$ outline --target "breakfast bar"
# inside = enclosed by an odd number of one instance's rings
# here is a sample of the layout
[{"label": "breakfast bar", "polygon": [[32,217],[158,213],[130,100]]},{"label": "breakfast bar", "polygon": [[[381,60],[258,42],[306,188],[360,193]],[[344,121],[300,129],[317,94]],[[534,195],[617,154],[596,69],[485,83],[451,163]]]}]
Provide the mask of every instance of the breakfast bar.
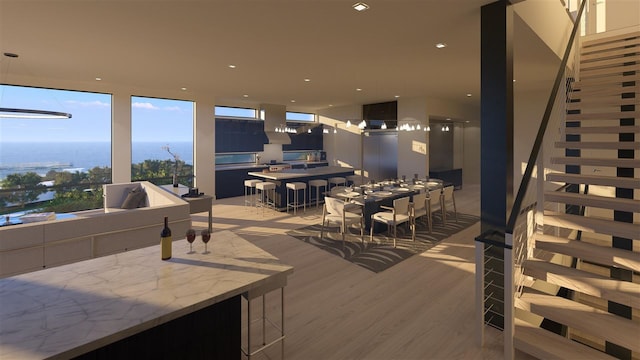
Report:
[{"label": "breakfast bar", "polygon": [[3,360],[16,359],[63,359],[75,357],[83,359],[118,358],[150,358],[159,359],[180,358],[241,359],[241,298],[284,288],[293,268],[228,230],[213,233],[209,246],[210,253],[203,253],[203,244],[197,238],[192,253],[186,240],[173,241],[173,258],[162,262],[159,245],[33,272],[0,280],[0,356]]},{"label": "breakfast bar", "polygon": [[335,166],[322,167],[307,169],[289,169],[276,172],[248,172],[248,176],[272,182],[276,184],[276,194],[275,199],[276,208],[281,211],[286,210],[286,183],[295,181],[307,183],[311,180],[320,179],[326,180],[332,177],[345,177],[354,174],[354,169],[350,168]]}]

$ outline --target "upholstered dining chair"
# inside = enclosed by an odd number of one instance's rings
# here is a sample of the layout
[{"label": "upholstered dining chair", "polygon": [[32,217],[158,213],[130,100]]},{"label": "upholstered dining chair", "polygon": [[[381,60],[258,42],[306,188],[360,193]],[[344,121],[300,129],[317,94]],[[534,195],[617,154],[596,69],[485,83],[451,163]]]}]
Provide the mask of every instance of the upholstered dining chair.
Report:
[{"label": "upholstered dining chair", "polygon": [[432,232],[432,227],[431,220],[430,216],[426,216],[430,213],[428,209],[429,204],[426,192],[422,192],[417,194],[413,195],[413,202],[411,203],[412,219],[412,225],[415,227],[419,218],[424,217],[430,233]]},{"label": "upholstered dining chair", "polygon": [[428,192],[429,195],[427,199],[427,204],[429,223],[433,225],[433,214],[438,211],[440,211],[442,216],[443,222],[444,224],[444,215],[445,217],[444,209],[442,205],[442,199],[443,195],[441,189],[435,189]]},{"label": "upholstered dining chair", "polygon": [[458,218],[454,194],[454,186],[448,186],[443,188],[442,195],[442,200],[443,222],[446,224],[447,219],[446,218],[448,213],[447,211],[449,206],[452,206],[455,218],[456,223],[458,222]]},{"label": "upholstered dining chair", "polygon": [[322,224],[320,237],[323,238],[325,226],[328,226],[332,223],[339,225],[344,247],[345,239],[345,234],[349,226],[358,224],[360,226],[361,240],[364,244],[364,219],[361,211],[359,214],[348,210],[354,205],[339,199],[327,196],[325,198],[325,202],[323,210]]},{"label": "upholstered dining chair", "polygon": [[[388,211],[377,212],[371,215],[370,241],[373,241],[373,233],[375,222],[379,222],[385,224],[389,227],[393,226],[394,248],[396,247],[397,235],[397,225],[405,223],[411,224],[411,216],[409,204],[409,197],[407,196],[393,200],[393,207],[381,206],[380,207]],[[411,226],[412,230],[412,240],[415,240],[415,227]]]}]

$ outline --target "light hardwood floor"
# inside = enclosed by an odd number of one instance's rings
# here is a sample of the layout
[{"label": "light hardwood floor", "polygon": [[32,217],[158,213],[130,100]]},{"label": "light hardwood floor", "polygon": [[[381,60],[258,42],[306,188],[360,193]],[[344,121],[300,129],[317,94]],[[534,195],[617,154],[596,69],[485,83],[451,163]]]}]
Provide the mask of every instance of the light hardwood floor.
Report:
[{"label": "light hardwood floor", "polygon": [[[474,308],[474,239],[481,231],[478,223],[449,238],[422,254],[414,256],[381,273],[374,273],[286,235],[289,230],[321,222],[321,209],[312,208],[297,215],[268,211],[263,215],[261,211],[243,206],[243,197],[214,201],[214,232],[225,229],[231,230],[295,268],[285,291],[285,359],[502,359],[502,332],[486,326],[485,347],[476,346],[474,330],[476,315]],[[467,186],[455,193],[458,212],[480,215],[479,186]],[[267,313],[279,321],[280,295],[271,293],[267,297]],[[276,345],[256,359],[280,359],[281,347]],[[206,228],[206,217],[201,213],[193,216],[195,228]],[[252,313],[258,316],[261,310],[257,301],[252,304]],[[518,358],[529,358],[521,353]]]}]

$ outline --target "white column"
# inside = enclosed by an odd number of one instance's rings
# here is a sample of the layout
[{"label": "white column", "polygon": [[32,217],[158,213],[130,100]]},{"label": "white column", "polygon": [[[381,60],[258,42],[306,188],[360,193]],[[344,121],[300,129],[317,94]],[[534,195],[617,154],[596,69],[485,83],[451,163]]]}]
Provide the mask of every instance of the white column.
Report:
[{"label": "white column", "polygon": [[203,100],[196,100],[194,107],[194,135],[193,139],[194,147],[194,186],[198,188],[200,192],[211,195],[215,198],[215,118],[214,113],[215,103],[213,98],[208,98]]},{"label": "white column", "polygon": [[413,125],[420,125],[420,130],[409,131],[399,131],[398,136],[398,146],[397,175],[400,179],[402,175],[406,175],[408,179],[412,178],[417,173],[420,178],[424,178],[428,175],[429,165],[429,133],[423,130],[428,124],[427,104],[426,99],[420,98],[405,99],[401,98],[398,101],[398,125],[409,123]]},{"label": "white column", "polygon": [[112,143],[111,147],[112,155],[112,182],[116,183],[131,182],[131,162],[132,158],[131,151],[131,94],[123,92],[114,92],[112,96]]}]

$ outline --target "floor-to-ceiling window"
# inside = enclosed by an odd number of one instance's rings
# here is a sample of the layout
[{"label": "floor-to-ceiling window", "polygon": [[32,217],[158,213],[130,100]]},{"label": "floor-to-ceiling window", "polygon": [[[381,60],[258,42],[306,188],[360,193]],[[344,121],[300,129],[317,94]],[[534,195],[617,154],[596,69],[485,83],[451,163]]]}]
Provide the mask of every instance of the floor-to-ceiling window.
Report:
[{"label": "floor-to-ceiling window", "polygon": [[107,94],[4,85],[0,85],[0,107],[63,112],[71,114],[71,118],[53,119],[22,117],[6,113],[0,116],[0,214],[52,211],[57,212],[68,212],[102,207],[102,184],[111,182],[111,95]]},{"label": "floor-to-ceiling window", "polygon": [[189,186],[193,184],[193,128],[194,109],[193,102],[188,101],[140,97],[132,97],[131,127],[132,157],[132,180],[147,180],[159,185],[172,183],[174,174],[177,175],[177,181],[181,184]]}]

